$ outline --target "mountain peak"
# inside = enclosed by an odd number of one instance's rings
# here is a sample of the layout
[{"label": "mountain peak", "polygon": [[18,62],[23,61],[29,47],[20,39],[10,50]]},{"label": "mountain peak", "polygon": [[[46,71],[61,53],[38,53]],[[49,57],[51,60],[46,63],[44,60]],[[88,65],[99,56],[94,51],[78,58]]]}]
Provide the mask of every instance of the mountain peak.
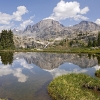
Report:
[{"label": "mountain peak", "polygon": [[73,26],[74,29],[82,31],[95,31],[100,30],[100,26],[93,22],[87,21],[81,21],[80,23]]},{"label": "mountain peak", "polygon": [[[41,21],[32,26],[31,28],[32,31],[35,31],[36,33],[39,33],[40,32],[40,33],[43,32],[44,33],[45,30],[47,30],[47,29],[62,29],[63,28],[63,25],[61,25],[59,22],[52,19],[43,19],[43,20],[41,20]],[[41,31],[41,32],[40,31]]]},{"label": "mountain peak", "polygon": [[62,25],[57,21],[52,19],[44,19],[40,21],[39,24],[39,25],[47,27],[54,26],[64,26]]},{"label": "mountain peak", "polygon": [[96,23],[88,21],[82,21],[78,24],[91,24],[98,25]]},{"label": "mountain peak", "polygon": [[82,21],[78,24],[88,24],[90,22],[88,21]]},{"label": "mountain peak", "polygon": [[32,26],[30,25],[28,25],[24,31],[26,31],[31,30]]}]

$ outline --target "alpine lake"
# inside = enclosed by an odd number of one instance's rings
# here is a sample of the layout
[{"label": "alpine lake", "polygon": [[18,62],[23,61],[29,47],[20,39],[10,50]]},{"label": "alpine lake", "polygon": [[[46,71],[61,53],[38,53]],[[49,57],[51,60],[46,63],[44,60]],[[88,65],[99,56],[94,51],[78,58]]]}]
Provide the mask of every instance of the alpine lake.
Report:
[{"label": "alpine lake", "polygon": [[25,52],[27,53],[19,52],[14,52],[16,53],[8,52],[1,52],[0,55],[0,97],[1,99],[14,100],[52,100],[47,91],[48,84],[56,77],[64,74],[73,73],[83,73],[88,74],[93,77],[95,77],[95,74],[94,74],[96,70],[100,69],[100,55],[96,54],[90,55],[92,54],[80,54],[74,53],[76,54],[60,53],[46,53],[40,52],[42,53],[30,52]]}]

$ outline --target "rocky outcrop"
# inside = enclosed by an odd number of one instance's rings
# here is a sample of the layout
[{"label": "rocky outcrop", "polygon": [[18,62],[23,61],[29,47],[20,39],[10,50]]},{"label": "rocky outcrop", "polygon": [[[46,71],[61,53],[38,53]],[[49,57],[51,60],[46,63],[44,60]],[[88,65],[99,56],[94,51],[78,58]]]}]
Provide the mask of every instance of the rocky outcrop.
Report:
[{"label": "rocky outcrop", "polygon": [[33,38],[35,37],[27,36],[29,37],[25,36],[20,36],[22,35],[18,36],[20,35],[14,35],[13,39],[15,44],[15,47],[18,48],[35,48],[40,49],[45,47],[46,43],[41,41],[38,41],[37,39],[37,41]]}]

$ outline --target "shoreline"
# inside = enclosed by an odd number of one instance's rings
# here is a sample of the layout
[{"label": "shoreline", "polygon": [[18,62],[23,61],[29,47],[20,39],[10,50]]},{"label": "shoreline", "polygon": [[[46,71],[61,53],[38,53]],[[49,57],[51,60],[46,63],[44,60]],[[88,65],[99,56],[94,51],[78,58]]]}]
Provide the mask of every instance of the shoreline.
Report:
[{"label": "shoreline", "polygon": [[77,48],[79,49],[75,48],[77,49],[64,50],[30,50],[32,49],[28,50],[0,50],[0,52],[43,52],[56,53],[83,53],[96,54],[100,54],[100,49],[94,50],[89,49],[85,49],[79,48],[81,49]]}]

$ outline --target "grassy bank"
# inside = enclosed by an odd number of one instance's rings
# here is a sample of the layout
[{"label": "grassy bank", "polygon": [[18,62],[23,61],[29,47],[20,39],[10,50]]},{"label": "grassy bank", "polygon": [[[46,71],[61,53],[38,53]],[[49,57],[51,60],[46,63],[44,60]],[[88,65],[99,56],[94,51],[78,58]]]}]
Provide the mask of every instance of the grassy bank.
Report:
[{"label": "grassy bank", "polygon": [[53,48],[48,48],[43,50],[43,52],[52,52],[65,53],[86,53],[97,54],[95,53],[100,54],[100,48],[96,49],[84,47],[73,47],[63,48],[59,47],[61,48],[55,48],[51,47]]},{"label": "grassy bank", "polygon": [[56,100],[100,100],[100,96],[97,95],[92,91],[95,90],[99,91],[100,87],[100,80],[98,80],[87,75],[83,74],[69,74],[67,75],[59,76],[59,77],[54,79],[49,85],[48,88],[48,92],[53,99]]},{"label": "grassy bank", "polygon": [[79,53],[98,53],[99,54],[100,53],[100,49],[96,49],[88,48],[70,48],[70,51],[68,52]]},{"label": "grassy bank", "polygon": [[0,52],[49,52],[62,53],[88,53],[95,54],[97,54],[95,53],[100,54],[100,49],[96,49],[86,48],[73,48],[63,49],[59,48],[61,49],[57,48],[49,48],[45,49],[20,49],[10,50],[12,49],[8,50],[7,49],[5,50],[0,50]]}]

